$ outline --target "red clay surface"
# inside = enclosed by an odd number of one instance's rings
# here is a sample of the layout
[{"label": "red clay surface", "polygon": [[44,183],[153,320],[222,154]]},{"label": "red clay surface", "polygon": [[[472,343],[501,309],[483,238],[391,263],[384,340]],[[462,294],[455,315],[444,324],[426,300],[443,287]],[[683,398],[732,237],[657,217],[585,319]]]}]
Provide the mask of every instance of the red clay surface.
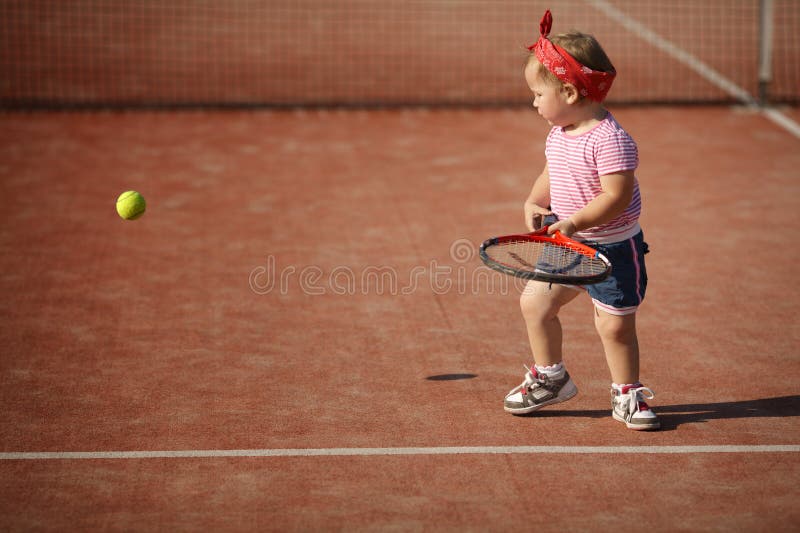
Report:
[{"label": "red clay surface", "polygon": [[[650,287],[639,318],[643,381],[655,391],[663,431],[635,434],[610,418],[607,373],[587,298],[565,310],[566,362],[581,393],[571,402],[526,418],[503,413],[502,396],[522,379],[522,364],[531,361],[514,286],[483,278],[474,247],[486,237],[522,229],[521,204],[542,164],[546,125],[530,110],[457,111],[15,114],[0,115],[0,191],[6,203],[0,217],[1,285],[0,452],[455,446],[623,446],[800,444],[800,402],[796,282],[800,142],[762,116],[739,108],[621,108],[614,113],[639,142]],[[0,461],[0,516],[4,529],[449,530],[598,530],[638,524],[656,531],[798,529],[800,455],[791,453],[659,455],[524,455]],[[115,197],[128,188],[142,192],[149,210],[140,221],[122,222],[114,211]],[[428,377],[472,373],[472,379],[432,380]]]}]

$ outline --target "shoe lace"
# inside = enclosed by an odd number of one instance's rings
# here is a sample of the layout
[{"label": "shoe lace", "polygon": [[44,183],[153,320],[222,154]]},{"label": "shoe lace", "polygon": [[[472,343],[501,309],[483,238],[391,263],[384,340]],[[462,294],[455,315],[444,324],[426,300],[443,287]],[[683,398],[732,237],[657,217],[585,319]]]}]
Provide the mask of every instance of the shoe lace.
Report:
[{"label": "shoe lace", "polygon": [[654,393],[650,388],[642,386],[631,388],[628,392],[631,396],[629,410],[635,406],[635,410],[633,412],[649,410],[649,407],[645,400],[655,399]]},{"label": "shoe lace", "polygon": [[527,390],[531,390],[546,383],[547,377],[546,375],[541,374],[536,371],[535,366],[528,367],[527,365],[523,365],[527,372],[526,372],[524,380],[520,387],[521,391]]},{"label": "shoe lace", "polygon": [[625,389],[625,393],[618,389],[612,388],[612,397],[618,398],[615,402],[619,404],[625,411],[631,414],[635,414],[636,412],[649,410],[649,407],[645,400],[649,400],[655,397],[654,392],[649,388],[638,384]]}]

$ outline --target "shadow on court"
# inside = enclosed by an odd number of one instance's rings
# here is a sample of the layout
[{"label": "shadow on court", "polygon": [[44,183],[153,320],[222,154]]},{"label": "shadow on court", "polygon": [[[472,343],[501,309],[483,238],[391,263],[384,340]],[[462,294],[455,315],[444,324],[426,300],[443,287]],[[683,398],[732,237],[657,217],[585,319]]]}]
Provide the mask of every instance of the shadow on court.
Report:
[{"label": "shadow on court", "polygon": [[432,375],[425,378],[426,380],[431,381],[450,381],[470,379],[476,378],[478,374],[464,373],[452,373],[450,374],[444,374]]},{"label": "shadow on court", "polygon": [[[661,430],[673,430],[682,424],[704,423],[710,420],[725,419],[756,418],[778,418],[800,416],[800,395],[793,395],[773,398],[732,402],[702,403],[660,406],[654,405],[655,410],[661,422]],[[604,418],[609,416],[610,408],[600,410],[583,410],[571,411],[559,410],[541,411],[519,416],[536,417],[569,417]]]},{"label": "shadow on court", "polygon": [[746,401],[662,406],[656,406],[655,409],[661,420],[662,430],[675,429],[682,424],[695,423],[704,423],[710,420],[744,418],[778,418],[800,416],[800,395],[787,396]]}]

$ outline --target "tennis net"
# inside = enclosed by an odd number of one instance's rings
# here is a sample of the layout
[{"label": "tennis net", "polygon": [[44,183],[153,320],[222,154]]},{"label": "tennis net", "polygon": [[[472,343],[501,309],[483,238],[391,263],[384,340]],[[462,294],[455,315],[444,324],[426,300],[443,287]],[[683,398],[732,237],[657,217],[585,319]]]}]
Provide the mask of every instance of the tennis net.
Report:
[{"label": "tennis net", "polygon": [[529,93],[521,74],[528,46],[538,38],[538,22],[547,7],[554,12],[554,34],[575,28],[597,36],[620,73],[608,98],[614,103],[693,103],[767,101],[774,103],[800,102],[800,3],[795,0],[565,0],[544,2],[539,0],[272,0],[0,0],[0,107],[11,109],[46,107],[251,106],[512,105],[529,102]]}]

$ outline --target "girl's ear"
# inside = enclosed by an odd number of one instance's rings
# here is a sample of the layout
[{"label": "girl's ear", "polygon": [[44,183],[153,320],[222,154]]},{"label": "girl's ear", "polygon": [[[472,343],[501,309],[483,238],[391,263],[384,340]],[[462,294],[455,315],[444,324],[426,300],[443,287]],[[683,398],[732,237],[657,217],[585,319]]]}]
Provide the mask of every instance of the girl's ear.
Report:
[{"label": "girl's ear", "polygon": [[564,83],[562,86],[562,91],[564,95],[566,103],[570,104],[574,104],[580,100],[580,95],[576,87],[569,83]]}]

